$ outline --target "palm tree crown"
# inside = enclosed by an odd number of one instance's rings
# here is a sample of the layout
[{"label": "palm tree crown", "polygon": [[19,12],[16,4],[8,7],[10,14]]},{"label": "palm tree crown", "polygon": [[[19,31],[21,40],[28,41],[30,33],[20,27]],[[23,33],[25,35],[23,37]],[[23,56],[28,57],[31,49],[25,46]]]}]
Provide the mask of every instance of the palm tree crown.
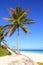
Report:
[{"label": "palm tree crown", "polygon": [[17,28],[19,32],[19,27],[21,27],[25,33],[30,32],[30,30],[24,25],[27,24],[34,24],[33,20],[31,19],[26,18],[27,14],[29,13],[29,9],[25,11],[22,11],[22,7],[20,6],[21,7],[17,7],[16,10],[12,8],[9,9],[10,13],[11,13],[11,17],[7,18],[8,17],[4,17],[4,19],[11,22],[12,24],[7,26],[11,27],[10,28],[8,32],[9,35],[11,36]]}]

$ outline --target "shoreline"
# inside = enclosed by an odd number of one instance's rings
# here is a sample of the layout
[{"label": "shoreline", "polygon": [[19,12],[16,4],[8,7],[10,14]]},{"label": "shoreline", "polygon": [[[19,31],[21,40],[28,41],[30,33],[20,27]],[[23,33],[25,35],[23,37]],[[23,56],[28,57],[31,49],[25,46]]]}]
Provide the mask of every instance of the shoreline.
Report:
[{"label": "shoreline", "polygon": [[29,52],[20,52],[23,54],[27,56],[33,60],[33,61],[38,62],[43,62],[43,53],[39,53]]},{"label": "shoreline", "polygon": [[[21,60],[24,57],[20,55],[10,55],[10,56],[8,55],[7,56],[0,57],[0,65],[8,65],[8,63],[11,63],[11,61],[14,61],[15,62],[16,60]],[[33,53],[32,52],[21,52],[22,55],[24,55],[28,57],[35,63],[40,62],[43,63],[43,54]],[[16,58],[15,57],[16,57]],[[15,59],[14,59],[15,58]]]}]

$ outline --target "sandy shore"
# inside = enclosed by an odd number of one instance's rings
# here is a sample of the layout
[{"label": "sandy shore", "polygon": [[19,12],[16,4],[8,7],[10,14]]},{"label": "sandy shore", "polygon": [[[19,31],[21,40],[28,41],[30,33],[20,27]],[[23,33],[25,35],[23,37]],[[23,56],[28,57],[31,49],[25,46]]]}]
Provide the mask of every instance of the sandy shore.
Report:
[{"label": "sandy shore", "polygon": [[27,56],[33,60],[33,61],[38,62],[43,62],[43,54],[41,53],[35,53],[29,52],[31,53],[27,52],[20,52],[23,54]]},{"label": "sandy shore", "polygon": [[[23,56],[19,55],[9,55],[11,56],[6,56],[0,57],[0,65],[7,65],[8,63],[9,62],[19,60],[23,58]],[[31,53],[25,52],[21,52],[22,54],[27,56],[32,60],[35,62],[43,62],[43,54]]]},{"label": "sandy shore", "polygon": [[[9,55],[11,56],[6,56],[0,57],[0,65],[9,65],[10,62],[20,60],[24,57],[20,55]],[[12,63],[12,65],[13,65],[13,64]]]}]

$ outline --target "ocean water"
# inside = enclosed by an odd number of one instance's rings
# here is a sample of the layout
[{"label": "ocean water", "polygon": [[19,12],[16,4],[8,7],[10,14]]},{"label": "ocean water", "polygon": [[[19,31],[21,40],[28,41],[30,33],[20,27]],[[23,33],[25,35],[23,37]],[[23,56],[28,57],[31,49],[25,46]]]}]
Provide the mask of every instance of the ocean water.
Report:
[{"label": "ocean water", "polygon": [[23,50],[19,50],[23,52],[27,52],[38,53],[43,53],[43,50],[34,50],[22,49]]}]

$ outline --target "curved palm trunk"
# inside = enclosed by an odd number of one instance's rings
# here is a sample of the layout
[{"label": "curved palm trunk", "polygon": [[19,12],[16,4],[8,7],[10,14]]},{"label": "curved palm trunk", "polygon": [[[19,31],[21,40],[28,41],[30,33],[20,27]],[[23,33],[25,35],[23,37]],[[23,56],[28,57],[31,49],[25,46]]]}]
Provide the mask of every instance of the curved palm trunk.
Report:
[{"label": "curved palm trunk", "polygon": [[19,44],[19,26],[17,29],[18,33],[17,40],[17,49],[19,55],[20,53],[19,46],[18,42]]}]

